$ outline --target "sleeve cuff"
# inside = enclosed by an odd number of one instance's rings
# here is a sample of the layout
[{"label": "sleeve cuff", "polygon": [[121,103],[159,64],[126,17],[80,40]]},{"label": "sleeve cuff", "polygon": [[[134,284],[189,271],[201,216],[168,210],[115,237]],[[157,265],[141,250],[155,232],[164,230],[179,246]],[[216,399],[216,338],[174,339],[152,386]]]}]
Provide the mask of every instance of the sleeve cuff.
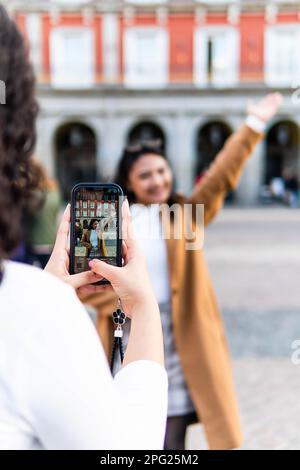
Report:
[{"label": "sleeve cuff", "polygon": [[154,361],[148,360],[139,360],[130,363],[120,370],[116,375],[114,379],[120,402],[126,404],[129,421],[135,429],[135,445],[134,449],[141,449],[162,450],[164,441],[167,417],[168,401],[168,382],[167,373],[164,367]]},{"label": "sleeve cuff", "polygon": [[247,116],[247,117],[245,122],[247,126],[251,128],[254,131],[258,133],[264,133],[266,129],[266,123],[262,120],[258,118],[259,117],[252,115]]}]

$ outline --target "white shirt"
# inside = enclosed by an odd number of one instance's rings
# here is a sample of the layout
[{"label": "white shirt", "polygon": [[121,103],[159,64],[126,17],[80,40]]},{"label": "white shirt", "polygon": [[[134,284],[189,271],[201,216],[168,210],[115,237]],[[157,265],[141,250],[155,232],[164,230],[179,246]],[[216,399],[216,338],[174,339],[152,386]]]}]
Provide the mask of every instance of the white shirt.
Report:
[{"label": "white shirt", "polygon": [[253,130],[258,133],[262,133],[265,132],[266,128],[266,123],[261,119],[254,115],[250,115],[252,114],[248,115],[245,121],[246,124]]},{"label": "white shirt", "polygon": [[35,268],[7,261],[4,265],[4,278],[0,288],[0,449],[162,449],[164,436],[167,408],[167,377],[165,369],[156,362],[145,360],[135,361],[124,367],[113,379],[99,338],[91,321],[73,289],[49,274]]},{"label": "white shirt", "polygon": [[92,229],[90,235],[90,242],[93,248],[97,248],[98,246],[98,235],[96,229]]},{"label": "white shirt", "polygon": [[162,235],[162,228],[159,213],[159,204],[144,205],[140,204],[131,204],[131,211],[134,233],[141,249],[145,257],[149,274],[157,301],[159,303],[170,301],[170,286],[168,268],[168,263],[166,247],[166,243]]}]

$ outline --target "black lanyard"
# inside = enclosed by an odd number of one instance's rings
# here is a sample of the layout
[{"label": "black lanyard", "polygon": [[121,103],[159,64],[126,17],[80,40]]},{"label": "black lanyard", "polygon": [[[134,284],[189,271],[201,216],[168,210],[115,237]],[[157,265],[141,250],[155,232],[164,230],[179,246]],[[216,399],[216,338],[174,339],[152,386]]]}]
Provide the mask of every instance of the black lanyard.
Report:
[{"label": "black lanyard", "polygon": [[120,307],[121,307],[121,303],[119,298],[118,304],[118,308],[112,313],[113,321],[116,326],[114,333],[114,340],[113,344],[111,361],[110,368],[112,373],[113,373],[114,365],[115,360],[117,351],[119,349],[121,363],[123,362],[124,356],[123,342],[122,341],[123,335],[123,331],[122,327],[125,323],[126,319],[126,315],[125,314]]}]

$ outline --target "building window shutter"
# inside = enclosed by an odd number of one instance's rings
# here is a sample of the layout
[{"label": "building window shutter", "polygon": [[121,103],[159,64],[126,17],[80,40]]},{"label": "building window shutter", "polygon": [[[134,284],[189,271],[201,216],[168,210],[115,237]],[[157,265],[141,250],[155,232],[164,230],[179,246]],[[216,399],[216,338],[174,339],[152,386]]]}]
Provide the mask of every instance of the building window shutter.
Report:
[{"label": "building window shutter", "polygon": [[168,81],[168,57],[169,53],[168,44],[168,35],[165,29],[153,27],[138,27],[129,29],[125,32],[124,41],[124,49],[125,85],[129,87],[135,87],[140,88],[165,86]]},{"label": "building window shutter", "polygon": [[92,86],[95,81],[95,60],[94,56],[95,50],[93,31],[88,28],[57,28],[51,32],[50,44],[51,62],[51,82],[54,87],[71,88],[87,88]]}]

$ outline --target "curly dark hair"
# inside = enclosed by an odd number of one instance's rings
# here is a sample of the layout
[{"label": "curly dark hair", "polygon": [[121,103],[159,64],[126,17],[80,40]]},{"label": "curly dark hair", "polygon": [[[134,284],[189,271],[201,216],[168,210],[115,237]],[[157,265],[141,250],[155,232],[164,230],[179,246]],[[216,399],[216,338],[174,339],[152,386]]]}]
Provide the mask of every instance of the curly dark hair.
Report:
[{"label": "curly dark hair", "polygon": [[91,219],[90,224],[89,222],[88,230],[92,230],[93,229],[93,225],[96,221],[97,222],[99,221],[96,219]]},{"label": "curly dark hair", "polygon": [[38,111],[38,107],[35,97],[35,80],[33,70],[29,60],[28,48],[14,21],[10,18],[4,8],[0,4],[0,80],[5,83],[6,104],[0,104],[0,247],[0,261],[8,257],[16,247],[21,237],[22,218],[24,211],[29,210],[33,202],[34,191],[43,189],[43,179],[41,167],[33,162],[32,156],[36,141],[36,119]]}]

